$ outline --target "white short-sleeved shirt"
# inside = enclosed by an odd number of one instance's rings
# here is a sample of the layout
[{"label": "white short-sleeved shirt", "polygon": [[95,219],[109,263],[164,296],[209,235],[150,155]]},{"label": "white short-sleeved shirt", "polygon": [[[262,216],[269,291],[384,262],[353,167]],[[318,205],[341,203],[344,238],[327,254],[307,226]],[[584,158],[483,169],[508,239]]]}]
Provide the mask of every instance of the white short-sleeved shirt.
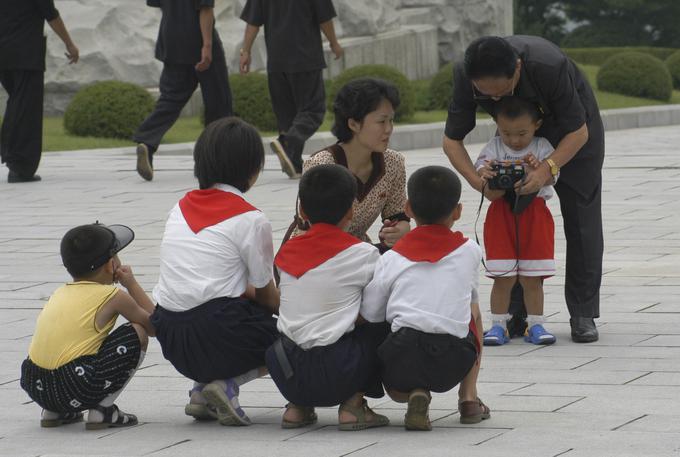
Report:
[{"label": "white short-sleeved shirt", "polygon": [[[504,144],[500,136],[494,136],[483,148],[475,164],[475,168],[478,170],[488,161],[494,160],[499,161],[515,161],[522,160],[527,154],[532,153],[539,161],[543,161],[553,153],[554,149],[548,140],[542,137],[534,137],[528,146],[521,150],[515,150]],[[554,190],[552,185],[548,185],[541,188],[537,196],[547,200],[553,197]]]},{"label": "white short-sleeved shirt", "polygon": [[448,334],[463,338],[468,335],[471,316],[471,303],[478,303],[479,266],[482,256],[482,251],[478,244],[471,240],[467,241],[435,263],[425,261],[415,262],[392,250],[385,253],[379,260],[372,280],[365,289],[360,313],[367,321],[374,322],[386,321],[391,323],[391,331],[395,332],[404,326],[428,333]]},{"label": "white short-sleeved shirt", "polygon": [[[153,291],[154,301],[165,309],[178,312],[192,309],[212,299],[220,297],[239,297],[244,293],[248,284],[261,289],[272,280],[273,251],[272,228],[266,216],[261,211],[249,211],[230,218],[194,233],[188,225],[177,203],[168,216],[160,250],[160,277]],[[243,197],[241,192],[229,185],[219,184],[215,188]]]},{"label": "white short-sleeved shirt", "polygon": [[298,278],[280,270],[280,282],[281,300],[277,326],[279,331],[295,342],[300,348],[307,349],[317,346],[325,346],[336,342],[346,333],[352,331],[359,312],[364,288],[372,278],[376,263],[380,257],[378,250],[368,243],[359,242],[345,249],[318,266],[309,270]]}]

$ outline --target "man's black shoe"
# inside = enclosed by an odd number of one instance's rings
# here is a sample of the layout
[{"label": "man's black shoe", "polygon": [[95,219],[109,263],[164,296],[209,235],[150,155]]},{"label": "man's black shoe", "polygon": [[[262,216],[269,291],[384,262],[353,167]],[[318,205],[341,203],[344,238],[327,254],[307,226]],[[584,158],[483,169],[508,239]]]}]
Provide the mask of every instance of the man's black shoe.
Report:
[{"label": "man's black shoe", "polygon": [[524,336],[525,332],[527,328],[527,324],[526,319],[527,315],[525,311],[523,310],[513,313],[511,319],[509,319],[507,323],[507,328],[510,338]]},{"label": "man's black shoe", "polygon": [[14,172],[10,170],[8,174],[8,183],[13,183],[34,182],[41,181],[41,177],[38,175],[27,176],[23,176]]},{"label": "man's black shoe", "polygon": [[572,341],[579,343],[586,343],[598,341],[599,335],[593,318],[577,317],[573,317],[570,319],[571,333]]}]

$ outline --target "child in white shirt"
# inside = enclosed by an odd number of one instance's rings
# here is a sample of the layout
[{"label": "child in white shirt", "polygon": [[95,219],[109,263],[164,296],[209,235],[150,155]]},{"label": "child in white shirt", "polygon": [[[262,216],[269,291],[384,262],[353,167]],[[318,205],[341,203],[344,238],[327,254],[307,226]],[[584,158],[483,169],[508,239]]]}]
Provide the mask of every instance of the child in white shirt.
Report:
[{"label": "child in white shirt", "polygon": [[286,242],[276,256],[275,263],[280,273],[281,306],[277,325],[282,337],[266,352],[267,366],[272,378],[289,403],[282,419],[282,428],[303,427],[317,422],[314,406],[334,406],[339,404],[338,421],[340,430],[357,430],[388,425],[388,417],[372,412],[363,395],[378,399],[384,395],[376,350],[387,334],[387,325],[362,323],[360,312],[362,292],[372,277],[375,264],[380,256],[377,248],[343,231],[352,218],[352,206],[357,190],[356,178],[343,166],[327,164],[312,168],[302,176],[299,189],[300,216],[312,224],[308,231]]},{"label": "child in white shirt", "polygon": [[416,171],[408,181],[407,215],[415,219],[417,227],[403,237],[379,260],[373,279],[365,289],[361,315],[370,322],[386,321],[391,324],[391,332],[377,351],[383,364],[383,382],[390,397],[397,402],[409,402],[404,424],[407,430],[432,430],[428,412],[432,392],[446,392],[459,383],[459,410],[461,423],[477,423],[490,417],[489,408],[477,397],[476,382],[480,365],[481,343],[479,336],[481,329],[481,316],[478,303],[478,270],[481,259],[481,249],[475,242],[463,237],[462,232],[451,232],[451,227],[461,214],[462,207],[459,201],[461,190],[460,181],[454,172],[444,167],[430,166]]}]

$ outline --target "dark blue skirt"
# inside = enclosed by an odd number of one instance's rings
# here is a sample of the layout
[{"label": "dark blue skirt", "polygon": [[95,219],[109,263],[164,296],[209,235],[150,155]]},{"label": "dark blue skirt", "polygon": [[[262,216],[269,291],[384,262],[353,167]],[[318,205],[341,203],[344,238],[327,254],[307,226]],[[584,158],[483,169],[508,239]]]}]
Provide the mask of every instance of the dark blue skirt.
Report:
[{"label": "dark blue skirt", "polygon": [[285,336],[281,335],[281,345],[289,366],[284,368],[274,345],[266,351],[266,363],[271,376],[282,394],[288,401],[301,406],[334,406],[343,402],[358,392],[364,392],[367,397],[380,398],[384,396],[380,374],[380,364],[377,354],[377,348],[389,332],[387,323],[367,323],[356,327],[352,332],[346,334],[333,344],[315,347],[305,350],[301,348]]},{"label": "dark blue skirt", "polygon": [[252,369],[264,366],[265,362],[264,355],[265,351],[278,337],[275,318],[249,299],[224,297],[211,300],[193,309],[182,312],[171,312],[158,305],[150,318],[156,330],[156,336],[161,346],[164,357],[183,375],[197,382],[206,383],[222,379],[227,379],[244,373]]}]

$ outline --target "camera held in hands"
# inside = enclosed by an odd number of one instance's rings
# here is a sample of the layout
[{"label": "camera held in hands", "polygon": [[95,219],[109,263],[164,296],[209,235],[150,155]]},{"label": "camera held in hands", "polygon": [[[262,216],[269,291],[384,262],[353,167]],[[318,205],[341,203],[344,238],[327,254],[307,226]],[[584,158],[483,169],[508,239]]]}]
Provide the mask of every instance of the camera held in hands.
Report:
[{"label": "camera held in hands", "polygon": [[490,169],[497,174],[487,182],[490,189],[501,190],[509,190],[513,189],[516,182],[522,180],[525,174],[524,166],[520,163],[494,163]]}]

